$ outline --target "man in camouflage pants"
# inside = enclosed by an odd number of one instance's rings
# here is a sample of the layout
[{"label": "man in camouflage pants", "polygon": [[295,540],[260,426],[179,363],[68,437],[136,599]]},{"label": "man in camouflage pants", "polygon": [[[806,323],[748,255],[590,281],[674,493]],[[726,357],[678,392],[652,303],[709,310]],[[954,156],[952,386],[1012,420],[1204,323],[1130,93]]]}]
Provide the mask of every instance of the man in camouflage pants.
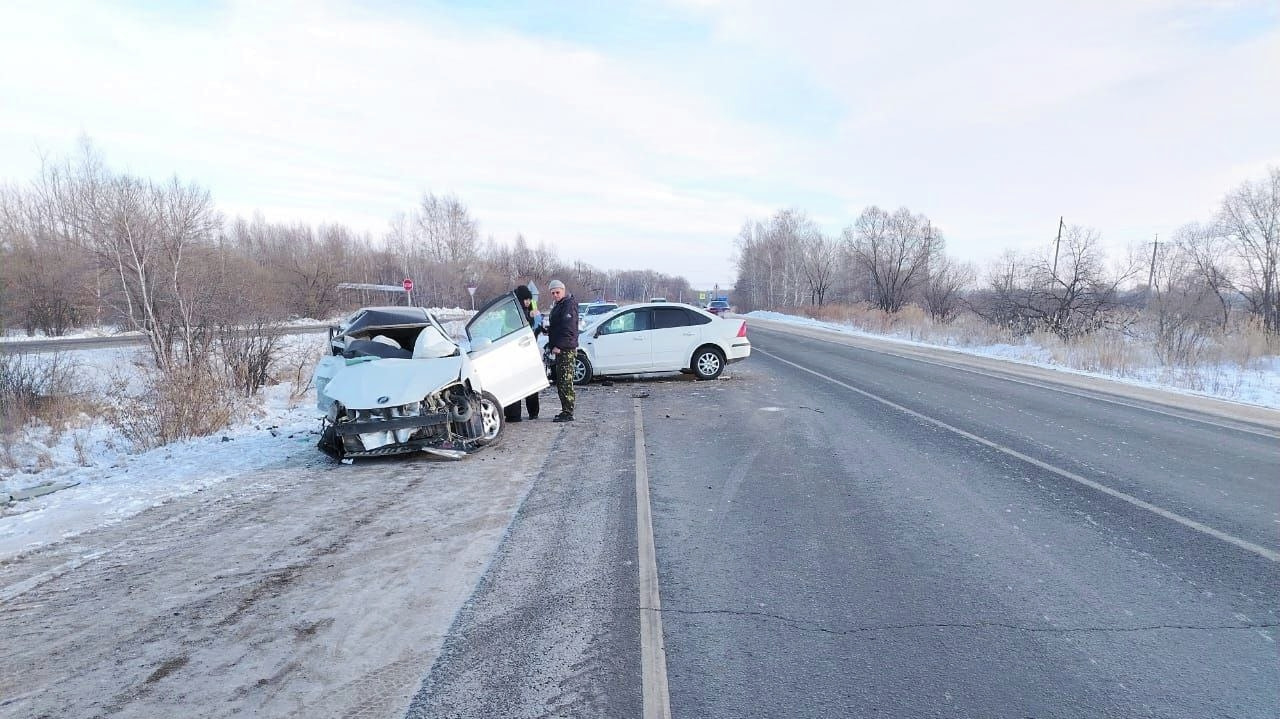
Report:
[{"label": "man in camouflage pants", "polygon": [[549,315],[548,343],[554,358],[554,376],[562,410],[552,421],[557,422],[574,421],[575,394],[573,383],[573,371],[578,345],[578,326],[579,318],[576,300],[572,294],[567,293],[564,283],[559,280],[552,280],[548,286],[554,302]]}]

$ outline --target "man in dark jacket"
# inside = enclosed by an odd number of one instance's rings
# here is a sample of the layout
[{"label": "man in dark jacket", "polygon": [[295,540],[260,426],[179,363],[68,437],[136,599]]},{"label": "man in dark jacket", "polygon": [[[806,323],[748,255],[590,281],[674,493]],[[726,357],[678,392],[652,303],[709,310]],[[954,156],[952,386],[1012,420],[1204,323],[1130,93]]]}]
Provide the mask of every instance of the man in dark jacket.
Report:
[{"label": "man in dark jacket", "polygon": [[579,315],[576,301],[573,295],[568,293],[563,282],[553,279],[548,286],[554,302],[549,314],[548,343],[554,358],[554,377],[562,409],[553,421],[557,422],[574,421],[575,394],[573,383],[573,369],[578,346],[578,329]]},{"label": "man in dark jacket", "polygon": [[[537,313],[531,290],[524,284],[515,286],[513,291],[520,302],[535,336],[545,331],[537,319]],[[538,393],[534,393],[525,398],[524,402],[530,419],[535,419],[539,416],[540,404]],[[521,422],[521,404],[517,402],[504,408],[505,419],[509,422]]]}]

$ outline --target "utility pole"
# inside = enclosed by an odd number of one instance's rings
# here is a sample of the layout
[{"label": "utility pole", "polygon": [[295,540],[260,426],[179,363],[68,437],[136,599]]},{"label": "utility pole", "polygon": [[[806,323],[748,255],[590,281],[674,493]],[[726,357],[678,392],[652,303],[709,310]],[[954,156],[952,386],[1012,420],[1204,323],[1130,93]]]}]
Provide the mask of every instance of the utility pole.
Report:
[{"label": "utility pole", "polygon": [[1055,244],[1055,252],[1054,256],[1052,277],[1055,282],[1057,281],[1057,271],[1059,252],[1060,243],[1064,220],[1063,216],[1060,216],[1060,221]]}]

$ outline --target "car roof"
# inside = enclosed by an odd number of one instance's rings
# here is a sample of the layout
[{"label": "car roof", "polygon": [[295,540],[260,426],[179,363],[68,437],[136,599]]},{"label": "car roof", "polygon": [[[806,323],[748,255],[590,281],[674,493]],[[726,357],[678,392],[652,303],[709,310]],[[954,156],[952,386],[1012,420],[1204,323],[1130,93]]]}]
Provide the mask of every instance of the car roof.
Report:
[{"label": "car roof", "polygon": [[376,307],[364,308],[356,312],[343,324],[342,331],[346,334],[354,334],[376,328],[385,327],[426,326],[431,321],[425,308],[400,306],[401,307]]},{"label": "car roof", "polygon": [[621,306],[600,317],[611,317],[626,311],[649,308],[682,308],[693,311],[713,319],[719,319],[714,315],[699,307],[687,303],[664,301],[651,302],[636,303]]}]

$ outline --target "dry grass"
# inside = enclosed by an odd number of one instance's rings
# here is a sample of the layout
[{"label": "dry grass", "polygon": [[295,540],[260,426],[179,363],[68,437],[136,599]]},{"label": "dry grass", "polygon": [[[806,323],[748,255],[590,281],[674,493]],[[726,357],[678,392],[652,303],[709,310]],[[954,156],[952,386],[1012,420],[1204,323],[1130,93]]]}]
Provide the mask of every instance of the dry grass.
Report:
[{"label": "dry grass", "polygon": [[1162,346],[1154,331],[1127,331],[1106,328],[1066,341],[1051,333],[1042,331],[1026,337],[992,324],[971,313],[964,313],[949,324],[936,323],[921,309],[911,304],[893,316],[867,304],[782,309],[782,312],[853,327],[864,331],[946,346],[977,347],[996,345],[1026,345],[1029,353],[1035,353],[1065,367],[1119,377],[1145,377],[1178,387],[1230,397],[1240,396],[1243,375],[1231,368],[1248,370],[1280,352],[1280,338],[1267,335],[1253,317],[1228,330],[1201,334],[1171,350],[1166,336]]},{"label": "dry grass", "polygon": [[1118,332],[1102,330],[1065,341],[1052,333],[1042,331],[1031,336],[1033,343],[1047,349],[1055,363],[1071,368],[1123,377],[1133,377],[1140,368],[1151,366],[1151,352]]},{"label": "dry grass", "polygon": [[1280,337],[1267,334],[1263,329],[1261,320],[1255,317],[1251,317],[1232,332],[1223,334],[1218,337],[1218,343],[1222,350],[1222,361],[1230,362],[1243,367],[1252,367],[1259,359],[1280,354]]},{"label": "dry grass", "polygon": [[[40,430],[40,443],[56,443],[70,430],[69,441],[77,465],[92,465],[92,432],[84,430],[87,423],[104,421],[116,431],[120,447],[142,451],[177,441],[216,434],[257,404],[253,396],[245,397],[246,390],[256,383],[222,353],[212,352],[194,364],[163,373],[150,365],[120,365],[91,384],[81,380],[85,369],[72,361],[73,353],[31,355],[19,352],[0,353],[0,466],[15,468],[21,465],[37,471],[55,461],[49,456],[32,455],[33,447],[23,439],[25,426]],[[287,382],[291,384],[291,398],[296,404],[310,391],[312,370],[322,350],[315,341],[283,342],[271,349],[265,383],[271,385]],[[261,361],[265,348],[254,344],[250,358]]]},{"label": "dry grass", "polygon": [[190,438],[210,435],[226,427],[234,415],[236,407],[236,392],[209,370],[201,367],[181,367],[168,372],[152,371],[147,374],[143,391],[134,394],[126,393],[120,385],[113,394],[114,402],[107,418],[136,450],[143,450]]},{"label": "dry grass", "polygon": [[273,357],[271,373],[271,384],[277,384],[290,382],[290,401],[296,404],[301,401],[312,388],[312,375],[322,353],[328,345],[326,340],[322,345],[312,342],[301,342],[285,346]]},{"label": "dry grass", "polygon": [[64,353],[37,355],[16,351],[0,352],[0,434],[6,437],[6,445],[21,428],[32,422],[38,422],[49,426],[56,436],[65,431],[67,419],[89,409],[80,378],[80,368]]}]

